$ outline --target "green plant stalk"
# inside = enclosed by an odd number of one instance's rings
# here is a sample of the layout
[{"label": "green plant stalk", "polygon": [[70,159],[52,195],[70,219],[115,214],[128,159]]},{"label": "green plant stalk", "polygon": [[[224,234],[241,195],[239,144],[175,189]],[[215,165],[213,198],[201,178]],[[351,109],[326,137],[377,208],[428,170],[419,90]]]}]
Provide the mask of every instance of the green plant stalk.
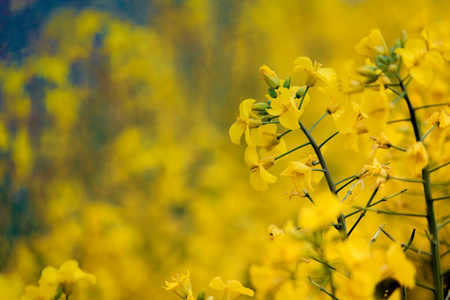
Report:
[{"label": "green plant stalk", "polygon": [[[337,195],[337,191],[336,186],[333,181],[327,165],[324,158],[319,146],[310,133],[305,127],[299,119],[299,124],[302,131],[303,131],[309,142],[313,148],[322,167],[325,171],[324,176],[327,182],[329,189],[333,194]],[[341,212],[337,219],[340,225],[336,226],[341,235],[341,237],[344,241],[347,237],[347,228],[346,224],[345,217],[342,211]]]},{"label": "green plant stalk", "polygon": [[[428,224],[428,228],[430,235],[431,252],[432,254],[431,263],[433,275],[435,299],[438,300],[444,300],[444,295],[443,280],[440,256],[439,231],[434,209],[434,205],[432,195],[430,175],[428,165],[422,171],[422,176],[424,192],[426,204],[426,212]],[[423,140],[420,132],[419,123],[416,116],[415,111],[403,82],[398,74],[400,86],[404,94],[404,98],[408,107],[416,141],[419,142]]]}]

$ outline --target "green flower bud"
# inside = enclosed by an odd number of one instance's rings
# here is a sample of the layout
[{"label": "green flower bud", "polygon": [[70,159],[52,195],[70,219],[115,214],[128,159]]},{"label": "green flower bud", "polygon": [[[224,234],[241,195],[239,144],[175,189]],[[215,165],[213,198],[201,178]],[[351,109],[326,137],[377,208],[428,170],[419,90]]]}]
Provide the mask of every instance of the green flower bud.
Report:
[{"label": "green flower bud", "polygon": [[269,87],[268,90],[269,95],[273,98],[276,98],[277,96],[277,92],[273,89]]},{"label": "green flower bud", "polygon": [[390,64],[391,62],[389,57],[382,55],[378,55],[375,59],[376,65],[381,68],[382,68]]},{"label": "green flower bud", "polygon": [[379,71],[377,72],[378,69],[374,66],[367,65],[360,67],[355,71],[359,74],[367,78],[363,81],[367,84],[371,83],[377,80],[379,76]]},{"label": "green flower bud", "polygon": [[265,65],[263,65],[260,69],[260,71],[263,76],[263,78],[269,86],[273,89],[277,89],[280,85],[280,81],[275,72],[273,72],[270,68]]},{"label": "green flower bud", "polygon": [[198,300],[205,300],[206,296],[205,290],[204,289],[198,294],[197,299]]},{"label": "green flower bud", "polygon": [[264,111],[270,106],[266,103],[268,102],[257,102],[259,103],[254,103],[252,106],[252,110],[259,111]]},{"label": "green flower bud", "polygon": [[288,89],[290,88],[291,84],[291,77],[289,76],[287,76],[283,84],[283,88],[284,87]]},{"label": "green flower bud", "polygon": [[401,47],[403,48],[406,43],[408,40],[408,36],[406,30],[402,30],[401,33]]},{"label": "green flower bud", "polygon": [[304,93],[305,95],[306,89],[307,87],[305,86],[303,86],[299,88],[296,93],[296,98],[300,98],[303,97]]}]

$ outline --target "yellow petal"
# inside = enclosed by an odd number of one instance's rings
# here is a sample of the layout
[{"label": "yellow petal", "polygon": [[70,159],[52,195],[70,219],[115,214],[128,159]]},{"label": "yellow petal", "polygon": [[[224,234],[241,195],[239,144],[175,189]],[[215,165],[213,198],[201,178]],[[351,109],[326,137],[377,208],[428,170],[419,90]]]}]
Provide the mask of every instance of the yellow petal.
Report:
[{"label": "yellow petal", "polygon": [[296,72],[300,71],[304,71],[306,69],[312,69],[313,67],[313,65],[311,59],[307,57],[298,57],[294,62],[295,66],[293,71]]},{"label": "yellow petal", "polygon": [[246,148],[244,155],[244,158],[246,162],[249,166],[257,166],[259,163],[259,158],[256,150],[256,146],[250,145]]},{"label": "yellow petal", "polygon": [[239,108],[240,113],[240,117],[245,120],[247,120],[249,117],[249,113],[252,109],[252,106],[255,101],[256,100],[251,99],[247,99],[243,101],[242,101]]},{"label": "yellow petal", "polygon": [[236,123],[233,123],[229,130],[229,134],[231,141],[235,144],[240,145],[240,142],[242,134],[243,134],[246,127],[246,124],[242,123],[234,122]]},{"label": "yellow petal", "polygon": [[263,166],[259,166],[259,169],[260,175],[262,179],[263,180],[268,183],[275,183],[277,181],[277,177],[269,173]]},{"label": "yellow petal", "polygon": [[445,66],[445,62],[443,58],[439,52],[437,51],[428,51],[425,57],[424,63],[428,65],[441,71],[443,71]]},{"label": "yellow petal", "polygon": [[336,73],[333,69],[329,68],[321,68],[317,71],[316,75],[323,81],[328,85],[332,85],[333,84],[337,81],[337,77]]},{"label": "yellow petal", "polygon": [[250,175],[249,180],[251,185],[255,190],[260,191],[264,191],[268,189],[268,187],[267,182],[263,180],[261,176],[259,171],[257,171],[250,173]]},{"label": "yellow petal", "polygon": [[218,277],[213,278],[209,285],[210,288],[215,290],[222,291],[225,289],[225,285],[220,276],[216,276]]},{"label": "yellow petal", "polygon": [[296,108],[292,107],[289,108],[284,114],[279,117],[280,124],[287,128],[293,130],[299,129],[299,125],[298,120],[300,116],[300,111],[296,110]]},{"label": "yellow petal", "polygon": [[426,87],[427,87],[431,84],[433,77],[433,71],[428,67],[420,65],[421,66],[416,66],[411,68],[410,71],[411,75],[417,82]]}]

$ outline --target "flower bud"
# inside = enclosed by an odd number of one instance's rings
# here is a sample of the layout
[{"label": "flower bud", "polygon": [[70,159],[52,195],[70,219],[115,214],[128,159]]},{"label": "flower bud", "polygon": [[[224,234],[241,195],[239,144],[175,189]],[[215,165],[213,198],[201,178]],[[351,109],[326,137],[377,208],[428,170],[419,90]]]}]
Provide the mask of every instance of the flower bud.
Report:
[{"label": "flower bud", "polygon": [[398,70],[398,66],[395,64],[390,64],[388,67],[388,72],[391,73],[396,73]]},{"label": "flower bud", "polygon": [[261,74],[262,72],[263,78],[270,87],[275,90],[276,89],[280,86],[280,81],[275,72],[265,65],[263,65],[260,69]]},{"label": "flower bud", "polygon": [[390,58],[384,55],[377,55],[375,59],[376,65],[381,68],[386,66],[390,64],[391,63]]},{"label": "flower bud", "polygon": [[290,88],[291,84],[291,77],[289,76],[287,76],[283,84],[283,88],[284,87],[288,89]]},{"label": "flower bud", "polygon": [[203,289],[197,296],[197,300],[205,300],[206,296],[205,290]]},{"label": "flower bud", "polygon": [[268,104],[265,102],[257,102],[259,103],[254,103],[252,106],[252,110],[259,111],[264,111],[268,108]]},{"label": "flower bud", "polygon": [[365,83],[368,84],[373,82],[377,80],[379,75],[379,72],[377,72],[377,68],[375,66],[365,65],[361,67],[359,67],[356,71],[357,73],[365,77],[366,77]]},{"label": "flower bud", "polygon": [[266,169],[267,169],[274,165],[275,162],[274,157],[270,156],[260,159],[259,163]]},{"label": "flower bud", "polygon": [[262,125],[262,121],[260,120],[250,119],[248,125],[249,123],[249,128],[257,128],[261,126]]},{"label": "flower bud", "polygon": [[273,89],[269,87],[268,90],[269,95],[273,98],[276,98],[277,96],[277,92]]},{"label": "flower bud", "polygon": [[401,33],[401,39],[402,49],[408,40],[408,36],[406,30],[402,30]]},{"label": "flower bud", "polygon": [[306,86],[303,86],[299,88],[296,93],[296,98],[302,98],[306,91]]}]

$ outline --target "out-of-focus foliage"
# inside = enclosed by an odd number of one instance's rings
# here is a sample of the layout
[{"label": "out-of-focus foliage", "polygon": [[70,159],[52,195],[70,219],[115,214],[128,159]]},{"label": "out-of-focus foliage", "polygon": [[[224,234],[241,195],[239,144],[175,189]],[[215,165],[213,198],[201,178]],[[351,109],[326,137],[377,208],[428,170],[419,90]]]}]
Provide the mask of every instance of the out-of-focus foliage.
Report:
[{"label": "out-of-focus foliage", "polygon": [[[380,28],[389,42],[404,28],[416,36],[425,25],[436,24],[445,28],[449,4],[444,1],[251,1],[223,1],[188,0],[184,1],[155,1],[148,4],[150,14],[145,26],[95,7],[56,10],[50,19],[40,25],[38,39],[29,46],[29,54],[20,60],[5,59],[0,66],[0,268],[0,299],[15,299],[24,293],[25,286],[36,283],[43,268],[48,265],[58,266],[69,259],[77,259],[83,269],[97,277],[96,286],[80,285],[72,297],[76,299],[168,299],[161,286],[170,275],[190,268],[194,285],[206,288],[213,277],[236,278],[249,287],[248,272],[251,265],[259,262],[263,257],[267,227],[271,224],[283,225],[287,219],[295,219],[305,200],[282,195],[291,188],[288,177],[265,194],[254,193],[247,181],[247,170],[241,163],[242,152],[231,145],[227,133],[241,100],[250,97],[265,100],[265,83],[259,78],[258,69],[263,63],[275,67],[279,75],[290,75],[294,58],[301,55],[310,56],[339,71],[359,40],[373,28]],[[341,163],[346,159],[337,159],[332,165],[338,178],[359,171],[365,160],[354,159],[351,165]],[[341,158],[349,156],[335,144],[330,144],[329,153]],[[432,92],[443,98],[449,96],[445,86]],[[324,109],[320,103],[309,103],[309,109]],[[318,137],[326,137],[326,133],[317,128]],[[317,118],[315,114],[304,118],[311,122]],[[374,225],[369,221],[362,226]]]}]

